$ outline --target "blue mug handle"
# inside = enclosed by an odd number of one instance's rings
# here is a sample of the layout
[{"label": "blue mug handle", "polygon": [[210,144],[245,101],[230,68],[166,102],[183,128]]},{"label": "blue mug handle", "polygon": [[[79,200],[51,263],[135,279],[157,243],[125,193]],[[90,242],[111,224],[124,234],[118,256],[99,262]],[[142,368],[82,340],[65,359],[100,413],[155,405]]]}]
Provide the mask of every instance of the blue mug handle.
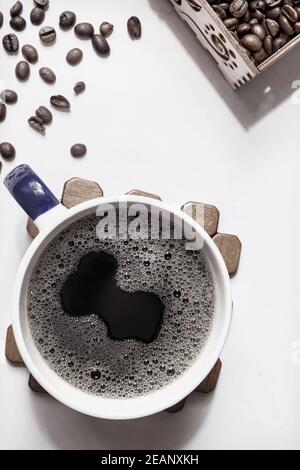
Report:
[{"label": "blue mug handle", "polygon": [[45,184],[31,168],[27,164],[22,164],[11,171],[4,179],[4,184],[18,204],[20,205],[30,218],[34,221],[47,212],[60,205],[60,202],[53,194]]}]

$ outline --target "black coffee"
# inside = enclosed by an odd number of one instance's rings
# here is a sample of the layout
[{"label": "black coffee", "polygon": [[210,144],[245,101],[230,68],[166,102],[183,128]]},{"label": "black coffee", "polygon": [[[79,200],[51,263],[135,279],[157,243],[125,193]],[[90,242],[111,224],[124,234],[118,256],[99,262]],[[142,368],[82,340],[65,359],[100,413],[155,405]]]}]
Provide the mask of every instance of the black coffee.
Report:
[{"label": "black coffee", "polygon": [[115,239],[99,240],[96,234],[96,226],[99,221],[94,214],[71,225],[53,240],[37,262],[32,274],[28,290],[27,308],[29,324],[34,342],[41,354],[55,372],[70,384],[84,391],[110,398],[129,398],[160,389],[182,374],[193,362],[206,342],[215,311],[215,289],[210,267],[201,251],[187,253],[183,240],[125,240]]}]

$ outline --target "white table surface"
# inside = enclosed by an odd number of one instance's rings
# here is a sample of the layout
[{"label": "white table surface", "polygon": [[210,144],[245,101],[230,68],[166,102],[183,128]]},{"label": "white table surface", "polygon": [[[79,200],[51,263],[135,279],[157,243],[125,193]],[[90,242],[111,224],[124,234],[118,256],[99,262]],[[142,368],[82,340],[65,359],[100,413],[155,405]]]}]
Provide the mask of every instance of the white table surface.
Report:
[{"label": "white table surface", "polygon": [[[27,388],[27,370],[7,364],[4,354],[6,328],[10,324],[12,291],[16,271],[30,240],[25,230],[26,218],[1,184],[0,208],[1,218],[0,251],[0,448],[5,449],[179,449],[300,448],[300,394],[299,235],[300,231],[298,194],[300,166],[299,122],[300,112],[292,82],[300,78],[299,48],[290,53],[270,70],[237,93],[230,89],[211,58],[174,12],[166,0],[50,0],[51,5],[44,24],[57,25],[58,37],[55,46],[45,47],[39,43],[38,28],[30,24],[19,36],[21,43],[30,42],[38,47],[40,58],[38,64],[31,67],[31,79],[24,85],[15,79],[14,68],[18,58],[8,56],[0,46],[1,88],[17,89],[19,104],[9,107],[6,122],[0,125],[0,141],[13,141],[18,152],[13,163],[3,162],[2,177],[16,164],[29,163],[59,196],[65,179],[76,176],[98,180],[107,195],[120,194],[137,187],[160,195],[167,202],[180,205],[190,199],[215,204],[221,211],[220,230],[238,235],[244,244],[239,272],[232,282],[235,307],[231,333],[222,355],[223,369],[216,392],[208,396],[195,395],[187,401],[184,411],[175,415],[164,413],[130,422],[110,422],[84,416],[65,407],[48,396],[34,394]],[[98,26],[102,20],[111,20],[116,28],[110,40],[112,52],[108,60],[96,57],[89,42],[77,40],[72,32],[63,33],[58,27],[58,14],[65,9],[73,9],[82,21],[89,20]],[[27,119],[40,104],[48,104],[49,96],[58,93],[71,97],[73,111],[69,114],[54,112],[54,121],[44,138],[33,132],[27,124]],[[130,15],[140,16],[143,26],[143,40],[133,43],[127,36],[126,21]],[[66,52],[76,45],[84,50],[84,61],[74,69],[64,61]],[[37,73],[40,66],[50,66],[57,72],[57,84],[51,87],[42,82]],[[69,147],[78,140],[88,144],[88,156],[77,161],[70,156]],[[9,32],[8,11],[14,0],[1,0],[1,9],[7,16],[0,37]],[[85,80],[88,88],[83,95],[73,98],[72,87],[79,80]],[[27,21],[33,0],[23,0]]]}]

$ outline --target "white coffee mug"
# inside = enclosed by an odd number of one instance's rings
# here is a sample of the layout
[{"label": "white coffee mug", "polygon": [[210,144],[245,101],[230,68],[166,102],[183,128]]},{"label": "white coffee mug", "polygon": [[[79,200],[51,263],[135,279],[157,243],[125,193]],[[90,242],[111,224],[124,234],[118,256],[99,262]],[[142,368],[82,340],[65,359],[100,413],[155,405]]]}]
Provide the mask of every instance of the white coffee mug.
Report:
[{"label": "white coffee mug", "polygon": [[[229,331],[232,309],[232,302],[229,276],[223,259],[214,242],[202,227],[179,209],[174,209],[157,200],[138,196],[103,197],[83,203],[71,209],[67,209],[62,205],[34,172],[26,165],[20,165],[9,173],[5,179],[5,185],[16,200],[36,224],[40,234],[33,240],[22,261],[17,274],[13,296],[13,329],[17,345],[27,368],[41,386],[56,399],[73,409],[91,416],[108,419],[131,419],[148,416],[169,408],[188,396],[208,375],[217,361],[224,345]],[[99,206],[109,204],[117,206],[121,203],[141,204],[158,211],[164,216],[169,217],[170,213],[189,227],[203,242],[202,250],[210,266],[215,286],[215,312],[210,331],[206,342],[193,362],[182,374],[160,389],[138,397],[123,399],[111,399],[85,392],[71,385],[59,377],[40,354],[31,335],[26,308],[28,285],[36,262],[51,241],[70,224],[90,214],[95,214]]]}]

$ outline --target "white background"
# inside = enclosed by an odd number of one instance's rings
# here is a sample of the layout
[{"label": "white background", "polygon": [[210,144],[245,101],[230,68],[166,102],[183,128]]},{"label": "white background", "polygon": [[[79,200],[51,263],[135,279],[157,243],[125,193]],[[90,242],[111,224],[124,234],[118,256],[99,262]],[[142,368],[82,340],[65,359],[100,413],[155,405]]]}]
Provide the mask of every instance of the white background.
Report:
[{"label": "white background", "polygon": [[[270,70],[238,92],[232,92],[211,58],[173,11],[167,0],[52,0],[45,23],[57,27],[58,37],[55,46],[45,47],[39,43],[38,29],[28,21],[28,28],[19,35],[21,44],[28,42],[38,47],[40,58],[38,64],[31,67],[31,77],[27,83],[19,83],[13,74],[18,58],[8,56],[0,46],[1,88],[15,88],[19,95],[19,103],[9,107],[6,122],[0,125],[0,141],[13,141],[18,152],[13,163],[3,162],[2,177],[16,164],[29,163],[59,196],[65,181],[74,175],[99,181],[106,195],[120,194],[137,187],[160,195],[167,203],[180,205],[190,199],[215,204],[221,211],[220,230],[238,235],[244,244],[239,272],[232,281],[235,309],[231,333],[222,356],[223,368],[217,390],[209,396],[195,395],[188,399],[185,410],[176,415],[162,414],[130,422],[106,422],[78,414],[47,396],[33,394],[27,386],[27,371],[23,368],[13,367],[6,362],[4,352],[6,329],[11,321],[11,303],[13,283],[20,260],[30,242],[25,230],[26,218],[1,184],[0,208],[1,220],[0,245],[0,447],[4,449],[130,449],[299,448],[300,393],[299,236],[300,229],[298,186],[300,167],[299,142],[300,104],[293,103],[292,81],[300,79],[299,48],[289,54]],[[110,40],[112,50],[110,59],[100,59],[93,51],[90,43],[76,39],[72,31],[63,33],[58,26],[58,14],[66,8],[76,11],[79,21],[92,21],[97,28],[104,19],[113,22],[116,28]],[[50,95],[59,93],[67,95],[73,104],[71,114],[54,112],[54,121],[44,138],[27,126],[27,119],[39,105],[47,105]],[[127,35],[126,22],[130,15],[140,16],[143,26],[143,39],[133,43]],[[84,50],[84,61],[73,69],[65,61],[66,51],[77,46]],[[45,85],[38,76],[40,66],[52,67],[58,76],[55,86]],[[75,161],[69,154],[71,144],[82,141],[88,146],[88,155],[83,159]],[[9,32],[8,11],[14,0],[1,0],[1,8],[6,18],[0,37]],[[72,90],[74,82],[85,80],[88,88],[83,95],[74,98]],[[27,21],[33,0],[23,0]]]}]

